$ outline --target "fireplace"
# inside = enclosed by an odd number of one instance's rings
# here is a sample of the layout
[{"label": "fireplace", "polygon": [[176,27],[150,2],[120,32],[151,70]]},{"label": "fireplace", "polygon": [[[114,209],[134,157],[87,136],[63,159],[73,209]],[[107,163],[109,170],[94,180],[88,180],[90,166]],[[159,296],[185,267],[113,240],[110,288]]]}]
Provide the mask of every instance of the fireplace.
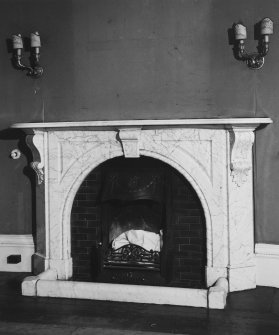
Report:
[{"label": "fireplace", "polygon": [[145,157],[128,159],[121,157],[108,160],[89,173],[81,185],[75,197],[73,204],[71,219],[71,240],[73,264],[73,280],[167,286],[201,288],[205,288],[206,244],[206,233],[203,209],[196,193],[189,183],[183,176],[170,166],[156,159]]},{"label": "fireplace", "polygon": [[[22,284],[23,295],[47,296],[184,305],[217,308],[224,308],[228,292],[255,288],[255,271],[253,205],[253,165],[252,150],[254,139],[254,130],[261,124],[272,123],[268,118],[232,119],[143,120],[34,123],[16,124],[12,127],[24,129],[27,134],[27,142],[33,153],[33,168],[37,174],[36,202],[37,210],[34,263],[34,276],[26,278]],[[203,269],[199,284],[190,282],[190,277],[174,276],[176,266],[184,256],[180,254],[177,260],[173,253],[178,238],[192,238],[183,236],[188,229],[178,229],[180,236],[173,237],[171,213],[176,213],[168,202],[175,201],[175,197],[164,191],[175,182],[156,182],[170,173],[175,176],[192,191],[191,196],[201,208],[199,214],[200,246],[199,266]],[[151,233],[162,248],[142,248],[153,255],[143,267],[151,275],[142,282],[131,283],[130,269],[124,268],[126,281],[120,275],[110,274],[116,265],[119,274],[125,266],[122,256],[117,255],[118,248],[111,248],[112,244],[125,247],[123,253],[130,253],[140,242],[146,233]],[[87,208],[84,213],[76,213],[81,189],[86,185],[94,185],[94,173],[106,176],[101,178],[102,188],[100,194],[98,208],[99,213]],[[131,165],[138,165],[140,171],[145,167],[141,165],[144,160],[145,166],[149,171],[144,179],[139,172],[131,186],[135,190],[136,198],[131,202],[132,197],[127,195],[127,185],[121,181],[118,191],[110,192],[104,190],[113,188],[109,178],[123,178],[118,173],[127,169],[126,177],[132,172]],[[77,267],[81,268],[75,249],[87,243],[91,235],[91,247],[102,251],[91,253],[91,278],[77,278]],[[87,226],[102,218],[102,228],[108,232],[104,235],[94,236],[98,229],[93,227],[86,240],[73,238],[78,235],[73,218],[77,214],[91,216],[92,220],[87,220]],[[155,184],[165,192],[157,191],[141,194],[142,188],[137,185]],[[187,204],[187,194],[182,192],[182,210],[191,211]],[[128,267],[140,267],[142,262],[129,259]],[[137,223],[127,230],[130,219]],[[132,276],[139,270],[133,268]],[[166,258],[164,253],[173,254]],[[121,277],[114,282],[114,276]],[[156,275],[151,274],[160,274],[160,281]],[[183,278],[189,282],[182,282]]]}]

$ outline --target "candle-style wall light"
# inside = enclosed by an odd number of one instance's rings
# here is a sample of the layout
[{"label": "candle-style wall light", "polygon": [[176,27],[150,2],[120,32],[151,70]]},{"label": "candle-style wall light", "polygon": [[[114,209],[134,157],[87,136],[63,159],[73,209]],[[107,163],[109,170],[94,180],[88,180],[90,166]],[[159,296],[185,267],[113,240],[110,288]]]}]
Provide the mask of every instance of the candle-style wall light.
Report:
[{"label": "candle-style wall light", "polygon": [[21,70],[25,70],[27,71],[27,75],[32,77],[37,78],[41,76],[43,72],[43,69],[39,63],[40,55],[40,49],[41,45],[40,36],[38,32],[35,32],[30,34],[30,45],[31,49],[30,62],[30,66],[28,66],[24,65],[21,61],[22,57],[23,45],[23,40],[21,34],[13,35],[12,34],[13,56],[13,63],[16,68]]},{"label": "candle-style wall light", "polygon": [[260,24],[260,33],[261,37],[259,41],[258,48],[258,52],[252,53],[247,53],[245,50],[245,42],[244,42],[247,38],[247,33],[246,28],[243,24],[239,23],[234,26],[235,48],[236,53],[239,60],[246,61],[247,65],[250,69],[260,69],[264,64],[264,58],[267,54],[269,50],[269,35],[273,34],[273,21],[269,18],[264,18]]}]

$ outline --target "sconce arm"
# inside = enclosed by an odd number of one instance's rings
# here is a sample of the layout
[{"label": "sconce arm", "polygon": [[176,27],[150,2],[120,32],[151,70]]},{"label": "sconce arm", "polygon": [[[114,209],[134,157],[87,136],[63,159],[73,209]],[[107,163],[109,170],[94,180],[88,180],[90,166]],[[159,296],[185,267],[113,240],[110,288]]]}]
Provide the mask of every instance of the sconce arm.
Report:
[{"label": "sconce arm", "polygon": [[21,56],[16,56],[16,54],[13,58],[13,63],[16,68],[24,71],[26,70],[28,75],[32,75],[30,74],[34,71],[33,70],[32,68],[25,65],[21,62]]},{"label": "sconce arm", "polygon": [[262,57],[266,56],[269,50],[269,41],[267,41],[263,40],[260,45],[259,48],[259,53]]},{"label": "sconce arm", "polygon": [[264,56],[266,56],[269,50],[269,42],[263,40],[259,45],[258,50],[258,52],[250,53],[246,52],[245,47],[244,40],[238,40],[238,42],[236,45],[236,54],[238,59],[244,61],[246,61],[247,65],[250,69],[260,69],[264,64]]},{"label": "sconce arm", "polygon": [[40,57],[39,48],[35,48],[33,53],[31,55],[31,60],[32,72],[31,76],[38,78],[39,77],[43,74],[43,69],[39,62]]},{"label": "sconce arm", "polygon": [[31,54],[31,66],[26,66],[26,65],[22,63],[22,50],[20,49],[16,49],[13,56],[13,63],[15,67],[16,68],[23,71],[27,71],[27,75],[32,77],[37,78],[41,76],[43,72],[43,68],[40,66],[39,61],[40,55],[38,51]]}]

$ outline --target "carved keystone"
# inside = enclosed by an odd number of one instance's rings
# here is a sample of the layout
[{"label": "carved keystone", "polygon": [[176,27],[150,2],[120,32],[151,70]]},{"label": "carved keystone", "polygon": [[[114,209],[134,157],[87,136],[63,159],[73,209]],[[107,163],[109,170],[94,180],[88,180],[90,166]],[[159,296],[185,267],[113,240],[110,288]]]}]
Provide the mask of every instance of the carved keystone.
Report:
[{"label": "carved keystone", "polygon": [[124,156],[127,158],[138,158],[140,157],[139,150],[140,138],[141,132],[141,128],[124,128],[119,130],[119,138],[121,142],[123,150]]}]

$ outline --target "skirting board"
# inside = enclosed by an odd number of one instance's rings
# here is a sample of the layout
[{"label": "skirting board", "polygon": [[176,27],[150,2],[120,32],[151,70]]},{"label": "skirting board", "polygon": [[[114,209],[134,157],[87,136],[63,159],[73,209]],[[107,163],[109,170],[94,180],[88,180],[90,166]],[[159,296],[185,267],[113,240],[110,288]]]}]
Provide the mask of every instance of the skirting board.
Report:
[{"label": "skirting board", "polygon": [[[31,260],[34,253],[34,243],[32,235],[0,235],[0,271],[9,272],[31,272]],[[21,260],[17,263],[8,263],[8,257],[12,255],[21,255]]]},{"label": "skirting board", "polygon": [[255,245],[256,263],[256,282],[258,286],[266,286],[279,288],[279,245],[269,244],[263,244],[259,243]]},{"label": "skirting board", "polygon": [[[31,272],[31,259],[34,252],[34,244],[32,235],[0,235],[0,271],[15,272]],[[256,265],[256,282],[258,286],[267,286],[279,288],[279,245],[259,243],[255,245]],[[7,264],[7,257],[11,255],[21,255],[21,262],[14,264]]]}]

